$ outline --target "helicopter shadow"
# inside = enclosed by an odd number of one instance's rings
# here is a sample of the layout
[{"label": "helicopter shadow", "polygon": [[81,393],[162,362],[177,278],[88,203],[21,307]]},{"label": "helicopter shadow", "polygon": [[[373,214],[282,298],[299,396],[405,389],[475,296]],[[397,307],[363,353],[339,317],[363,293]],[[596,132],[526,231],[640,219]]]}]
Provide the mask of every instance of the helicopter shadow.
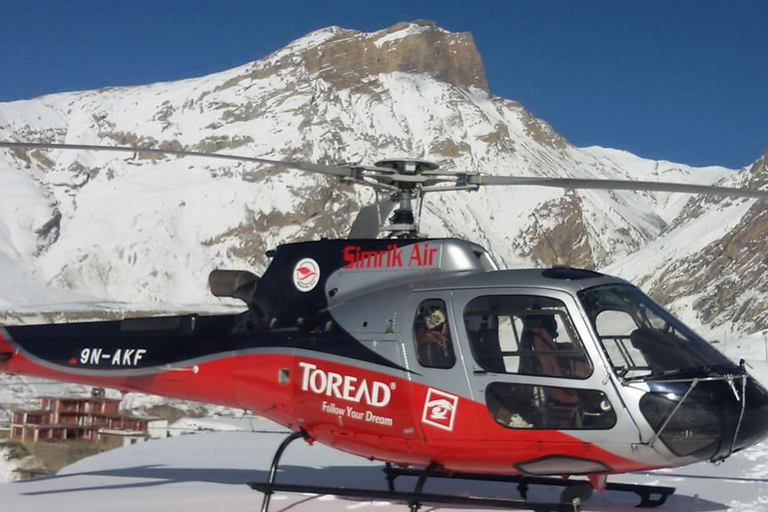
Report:
[{"label": "helicopter shadow", "polygon": [[[141,488],[180,483],[207,483],[229,485],[245,485],[253,481],[267,481],[268,471],[259,469],[202,468],[174,467],[157,464],[68,473],[62,474],[58,473],[42,477],[15,482],[15,485],[42,484],[46,482],[56,482],[56,488],[27,491],[22,494],[31,496],[38,495],[72,493],[96,490],[107,490]],[[382,482],[373,488],[386,489],[383,470],[374,466],[343,466],[327,468],[317,468],[286,465],[277,471],[276,481],[283,483],[308,484],[326,486],[339,486],[341,481],[345,487],[359,486],[371,487],[371,483],[377,480]],[[107,477],[139,480],[134,482],[108,483],[89,485],[76,485],[89,477]],[[74,485],[68,486],[64,483],[70,479]]]},{"label": "helicopter shadow", "polygon": [[[139,489],[181,483],[206,483],[243,486],[252,481],[267,481],[268,471],[256,469],[204,468],[180,468],[161,465],[144,465],[139,466],[50,475],[35,479],[18,482],[15,485],[55,483],[55,488],[26,491],[22,495],[33,496],[77,493],[100,490]],[[294,465],[285,465],[277,472],[276,481],[282,483],[386,490],[387,485],[381,466],[334,466],[318,468]],[[514,484],[505,483],[463,480],[457,493],[457,482],[447,479],[428,480],[423,492],[456,495],[491,496],[513,498],[519,498]],[[639,498],[627,493],[607,492],[603,494],[595,494],[584,506],[583,510],[621,512],[635,510]],[[674,510],[690,512],[703,512],[727,510],[727,505],[691,496],[676,494],[669,497],[665,505],[656,510]],[[560,489],[531,485],[529,499],[536,501],[556,502],[559,498]],[[286,512],[299,508],[302,504],[318,498],[298,495],[301,499],[288,502],[273,502],[272,512]],[[83,477],[107,477],[138,480],[133,482],[105,483],[83,485]],[[398,491],[413,491],[417,478],[402,476],[396,479],[395,486]],[[354,502],[371,501],[365,499],[343,498],[343,501]],[[440,505],[439,509],[460,509],[465,507]],[[254,500],[260,500],[260,493],[254,493]],[[72,485],[66,485],[69,479]]]}]

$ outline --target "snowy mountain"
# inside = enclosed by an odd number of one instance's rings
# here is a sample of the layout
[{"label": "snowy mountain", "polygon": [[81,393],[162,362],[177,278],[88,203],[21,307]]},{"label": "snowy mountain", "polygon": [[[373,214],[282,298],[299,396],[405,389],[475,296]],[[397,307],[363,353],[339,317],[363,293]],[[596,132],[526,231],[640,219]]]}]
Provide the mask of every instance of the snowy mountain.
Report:
[{"label": "snowy mountain", "polygon": [[[313,32],[265,58],[225,72],[183,81],[50,95],[32,100],[0,104],[0,139],[51,141],[78,144],[136,144],[328,163],[363,162],[401,156],[434,160],[442,165],[486,174],[591,178],[620,178],[710,184],[723,180],[735,184],[764,184],[764,164],[737,172],[720,167],[695,168],[681,164],[644,159],[623,151],[597,147],[577,148],[517,102],[492,95],[471,34],[448,32],[428,22],[413,22],[370,33],[332,27]],[[265,270],[267,250],[282,242],[344,236],[359,207],[374,201],[371,191],[348,188],[324,177],[260,166],[197,159],[56,151],[1,151],[0,162],[0,309],[6,310],[5,321],[22,321],[21,313],[36,312],[48,318],[81,318],[96,308],[109,317],[128,310],[213,308],[228,304],[210,296],[206,284],[208,272],[215,267]],[[643,192],[562,191],[553,189],[497,187],[473,193],[427,196],[422,231],[434,236],[463,236],[488,247],[502,264],[510,267],[548,265],[558,261],[596,269],[604,267],[641,283],[678,310],[697,308],[684,319],[707,325],[728,325],[735,332],[748,333],[765,327],[766,280],[754,275],[764,268],[765,218],[755,201],[688,200],[686,196]],[[718,256],[716,247],[727,239],[733,248]],[[751,258],[736,249],[747,244]],[[735,254],[740,264],[723,262]]]},{"label": "snowy mountain", "polygon": [[[768,334],[768,214],[765,201],[706,197],[698,197],[691,200],[657,240],[629,257],[608,267],[607,272],[618,274],[639,284],[657,299],[694,324],[700,324],[721,338],[740,334],[755,333]],[[728,177],[723,183],[728,186],[756,188],[765,188],[768,183],[768,147],[762,156],[752,165]]]}]

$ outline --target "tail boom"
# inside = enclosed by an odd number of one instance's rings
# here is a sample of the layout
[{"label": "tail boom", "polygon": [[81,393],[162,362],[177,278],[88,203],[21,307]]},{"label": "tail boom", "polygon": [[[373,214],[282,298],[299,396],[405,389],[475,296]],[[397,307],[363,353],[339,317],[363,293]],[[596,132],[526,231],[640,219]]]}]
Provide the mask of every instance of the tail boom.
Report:
[{"label": "tail boom", "polygon": [[[206,402],[235,407],[243,406],[235,396],[232,380],[233,351],[227,350],[205,354],[199,353],[203,345],[213,343],[203,332],[198,334],[144,330],[130,330],[122,321],[38,326],[0,327],[0,373],[26,375],[55,380]],[[203,331],[212,323],[203,321]],[[190,355],[188,362],[182,359]],[[215,345],[221,347],[220,339]]]}]

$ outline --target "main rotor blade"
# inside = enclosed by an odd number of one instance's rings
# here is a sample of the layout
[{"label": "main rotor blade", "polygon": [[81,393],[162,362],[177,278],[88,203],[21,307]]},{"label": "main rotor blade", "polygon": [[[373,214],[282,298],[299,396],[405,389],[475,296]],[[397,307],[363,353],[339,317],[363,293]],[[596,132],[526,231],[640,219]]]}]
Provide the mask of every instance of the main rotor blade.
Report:
[{"label": "main rotor blade", "polygon": [[331,166],[306,162],[301,162],[274,160],[262,158],[218,153],[211,153],[181,150],[163,149],[143,147],[66,144],[16,142],[0,141],[0,148],[17,149],[47,149],[70,150],[99,151],[106,151],[132,153],[152,153],[229,160],[273,165],[310,172],[334,176],[352,176],[351,170],[346,167]]},{"label": "main rotor blade", "polygon": [[348,239],[368,239],[377,237],[380,228],[385,222],[397,204],[388,198],[373,204],[361,208],[357,216],[350,229]]},{"label": "main rotor blade", "polygon": [[768,191],[751,189],[745,189],[663,182],[620,180],[530,177],[468,175],[466,183],[478,185],[536,186],[573,189],[617,190],[648,191],[683,193],[768,199]]}]

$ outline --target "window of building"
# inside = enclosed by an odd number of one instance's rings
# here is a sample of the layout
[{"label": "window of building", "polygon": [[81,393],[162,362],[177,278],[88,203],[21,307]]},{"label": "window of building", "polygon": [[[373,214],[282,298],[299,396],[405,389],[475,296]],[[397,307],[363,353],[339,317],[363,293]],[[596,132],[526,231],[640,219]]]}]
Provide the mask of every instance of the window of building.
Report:
[{"label": "window of building", "polygon": [[587,356],[571,322],[564,304],[556,299],[532,296],[506,296],[496,295],[479,297],[471,301],[464,310],[464,318],[472,350],[477,363],[485,370],[493,372],[584,379],[591,375],[592,370]]},{"label": "window of building", "polygon": [[419,306],[416,315],[413,332],[418,360],[422,366],[433,368],[452,368],[455,363],[455,357],[448,320],[447,309],[444,301],[439,299],[424,300]]},{"label": "window of building", "polygon": [[600,391],[550,386],[543,386],[495,382],[486,387],[486,400],[489,412],[497,423],[507,428],[520,429],[555,429],[559,430],[584,429],[610,429],[616,424],[616,415],[605,394]]}]

